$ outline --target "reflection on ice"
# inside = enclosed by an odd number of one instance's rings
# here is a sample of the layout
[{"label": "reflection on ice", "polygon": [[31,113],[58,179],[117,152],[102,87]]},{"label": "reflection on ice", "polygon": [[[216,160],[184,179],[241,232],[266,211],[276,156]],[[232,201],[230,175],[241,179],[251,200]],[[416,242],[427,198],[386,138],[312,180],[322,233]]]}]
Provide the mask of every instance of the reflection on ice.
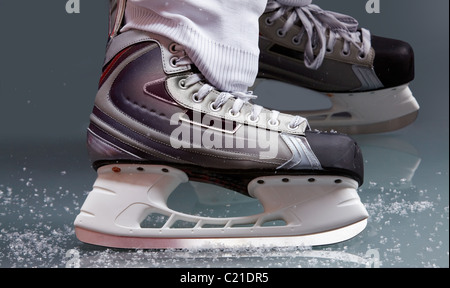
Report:
[{"label": "reflection on ice", "polygon": [[416,172],[419,167],[421,162],[421,158],[418,152],[414,146],[398,137],[387,135],[362,135],[358,136],[353,136],[357,141],[361,148],[363,153],[365,165],[365,178],[366,186],[384,186],[395,185],[399,188],[406,188],[413,185],[412,181]]},{"label": "reflection on ice", "polygon": [[216,268],[281,268],[294,267],[298,268],[330,267],[379,268],[381,263],[378,250],[372,248],[361,255],[355,255],[344,251],[326,250],[313,250],[309,248],[270,248],[195,250],[176,250],[172,249],[160,250],[123,250],[105,249],[95,250],[95,248],[82,246],[72,250],[66,255],[67,267],[136,267],[159,268],[175,267],[180,268],[197,268],[201,267]]}]

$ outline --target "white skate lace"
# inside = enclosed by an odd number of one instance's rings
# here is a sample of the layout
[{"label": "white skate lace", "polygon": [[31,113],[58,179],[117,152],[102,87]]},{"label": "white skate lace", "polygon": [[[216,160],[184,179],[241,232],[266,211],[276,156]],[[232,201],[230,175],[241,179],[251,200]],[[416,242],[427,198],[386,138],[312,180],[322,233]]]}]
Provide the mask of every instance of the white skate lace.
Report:
[{"label": "white skate lace", "polygon": [[[215,100],[210,106],[213,111],[220,111],[224,104],[231,99],[235,99],[233,106],[228,112],[231,117],[238,117],[243,106],[247,103],[251,104],[252,110],[247,119],[251,122],[256,122],[259,120],[259,116],[263,110],[262,106],[251,103],[249,102],[258,98],[251,90],[246,92],[221,92]],[[218,90],[209,84],[205,83],[206,82],[203,75],[199,73],[189,75],[183,82],[183,87],[189,87],[197,83],[203,83],[202,87],[197,92],[192,95],[192,100],[197,103],[202,102],[205,97],[213,90]],[[177,66],[193,64],[190,58],[184,54],[185,56],[172,58],[172,65]],[[288,123],[288,128],[294,130],[298,128],[303,122],[307,122],[307,119],[297,115]],[[280,112],[275,110],[271,110],[268,122],[269,126],[278,126],[280,122],[278,119]],[[168,49],[172,52],[184,51],[183,46],[175,43]]]},{"label": "white skate lace", "polygon": [[[369,31],[363,28],[358,32],[358,21],[349,16],[334,12],[323,10],[316,5],[311,4],[313,0],[269,0],[267,5],[266,12],[277,11],[270,17],[266,19],[266,23],[269,25],[287,13],[288,16],[284,26],[278,30],[278,36],[283,37],[293,27],[298,19],[302,24],[302,30],[291,40],[295,44],[299,44],[306,33],[307,41],[305,49],[305,64],[308,68],[316,70],[320,67],[327,52],[331,53],[338,38],[344,39],[344,46],[341,55],[348,56],[350,52],[350,45],[357,47],[359,51],[358,57],[364,58],[369,54],[371,46],[371,36]],[[314,55],[314,50],[319,44],[320,50],[317,56]],[[328,30],[328,43],[327,40],[327,32]]]}]

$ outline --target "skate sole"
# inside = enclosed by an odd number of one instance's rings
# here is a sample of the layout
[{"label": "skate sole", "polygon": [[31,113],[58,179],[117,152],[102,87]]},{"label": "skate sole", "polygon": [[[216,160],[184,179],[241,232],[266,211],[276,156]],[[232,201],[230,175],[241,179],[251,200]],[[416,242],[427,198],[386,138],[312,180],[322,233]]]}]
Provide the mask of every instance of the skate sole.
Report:
[{"label": "skate sole", "polygon": [[205,249],[250,248],[277,247],[281,248],[290,247],[304,247],[328,245],[346,241],[360,234],[367,227],[367,219],[360,221],[342,228],[324,232],[307,235],[295,236],[263,237],[209,238],[170,238],[148,237],[135,237],[110,235],[101,233],[78,227],[75,228],[75,232],[78,239],[83,242],[89,244],[114,248],[131,249]]},{"label": "skate sole", "polygon": [[[167,204],[167,199],[178,185],[189,180],[185,172],[169,166],[126,164],[105,165],[98,169],[98,177],[82,208],[74,223],[77,237],[83,242],[107,247],[152,249],[163,248],[199,248],[277,246],[275,247],[296,246],[313,246],[331,244],[352,238],[364,229],[368,214],[357,193],[358,184],[355,180],[343,177],[318,175],[291,175],[265,176],[254,178],[248,185],[248,194],[259,200],[265,211],[261,213],[247,216],[217,218],[192,215],[172,210]],[[143,220],[154,217],[164,219],[158,226],[142,226]],[[178,227],[178,222],[189,223],[189,228]],[[278,224],[266,226],[270,223]]]}]

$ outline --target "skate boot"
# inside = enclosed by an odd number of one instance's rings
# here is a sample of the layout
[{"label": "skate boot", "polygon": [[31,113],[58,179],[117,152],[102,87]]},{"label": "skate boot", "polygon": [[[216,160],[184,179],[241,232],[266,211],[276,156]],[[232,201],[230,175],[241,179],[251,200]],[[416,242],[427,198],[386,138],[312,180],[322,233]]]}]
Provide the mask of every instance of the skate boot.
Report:
[{"label": "skate boot", "polygon": [[[108,45],[104,67],[88,130],[88,148],[93,166],[99,175],[74,223],[77,237],[84,242],[108,247],[149,249],[158,248],[205,248],[322,245],[343,241],[355,236],[365,228],[368,214],[357,193],[357,189],[363,182],[363,161],[358,145],[347,136],[335,133],[322,133],[310,130],[306,119],[266,109],[250,102],[257,97],[249,93],[230,93],[218,91],[208,83],[192,63],[180,45],[162,36],[131,30],[114,36]],[[255,215],[224,218],[206,217],[179,212],[169,207],[167,201],[170,195],[178,185],[188,181],[203,182],[221,186],[258,199],[265,210]],[[164,218],[163,223],[157,227],[142,224],[145,219]],[[178,222],[189,223],[189,227],[179,226]],[[275,222],[281,225],[271,226],[265,224]]]},{"label": "skate boot", "polygon": [[413,122],[417,117],[419,106],[407,84],[414,79],[414,57],[412,48],[406,42],[374,36],[367,29],[358,29],[358,21],[348,16],[324,10],[311,4],[312,0],[269,0],[266,11],[260,19],[260,69],[259,78],[280,81],[314,90],[329,97],[332,108],[315,111],[289,111],[306,117],[313,128],[326,130],[333,129],[343,133],[376,133],[399,129]]}]

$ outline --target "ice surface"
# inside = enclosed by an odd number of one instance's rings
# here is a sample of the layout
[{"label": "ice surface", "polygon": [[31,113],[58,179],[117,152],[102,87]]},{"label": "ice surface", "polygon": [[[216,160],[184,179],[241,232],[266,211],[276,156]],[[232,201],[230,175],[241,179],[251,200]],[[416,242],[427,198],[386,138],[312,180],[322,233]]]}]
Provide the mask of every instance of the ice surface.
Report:
[{"label": "ice surface", "polygon": [[[377,251],[379,255],[379,263],[384,267],[408,266],[431,267],[443,265],[442,257],[448,256],[448,243],[444,243],[439,234],[448,233],[448,206],[441,207],[440,194],[429,193],[427,189],[418,191],[416,187],[398,188],[400,182],[381,186],[373,182],[359,191],[371,217],[367,228],[362,234],[351,240],[340,244],[316,248],[307,247],[289,248],[270,248],[203,250],[122,250],[103,248],[80,243],[74,235],[72,223],[87,192],[73,191],[63,186],[45,187],[37,184],[34,178],[24,174],[32,173],[32,169],[22,169],[22,175],[12,187],[0,184],[0,215],[2,220],[0,224],[0,267],[176,267],[370,267],[374,265],[367,256],[368,251]],[[252,209],[259,206],[251,201],[238,204],[240,195],[231,195],[224,191],[236,202],[217,209],[218,213],[225,217],[235,213],[233,206],[241,208],[246,205]],[[202,204],[196,203],[196,213],[213,215],[217,203]],[[55,183],[59,181],[58,177],[70,177],[70,172],[55,175]],[[435,219],[430,224],[429,218]]]},{"label": "ice surface", "polygon": [[[73,228],[73,222],[96,176],[89,164],[82,148],[73,149],[62,146],[67,150],[59,150],[54,147],[44,147],[40,150],[20,149],[21,153],[12,150],[3,160],[0,178],[0,267],[219,267],[432,267],[448,267],[448,226],[449,216],[448,193],[448,172],[441,169],[429,172],[434,181],[420,181],[422,172],[418,171],[416,161],[405,161],[394,169],[383,168],[376,160],[384,152],[378,151],[372,157],[369,148],[363,147],[366,157],[366,182],[358,191],[370,215],[367,228],[357,237],[339,244],[320,247],[234,249],[230,248],[211,250],[124,250],[103,248],[81,243],[76,239]],[[169,199],[169,204],[174,209],[208,217],[229,217],[260,212],[261,206],[258,202],[244,196],[212,186],[185,185],[178,188]]]}]

